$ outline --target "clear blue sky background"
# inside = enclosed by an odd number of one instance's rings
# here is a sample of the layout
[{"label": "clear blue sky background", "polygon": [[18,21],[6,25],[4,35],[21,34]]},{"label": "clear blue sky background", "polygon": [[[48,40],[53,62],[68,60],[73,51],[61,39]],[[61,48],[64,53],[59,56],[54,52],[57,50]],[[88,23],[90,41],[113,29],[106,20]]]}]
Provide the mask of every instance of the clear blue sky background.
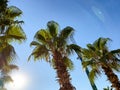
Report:
[{"label": "clear blue sky background", "polygon": [[[38,30],[42,28],[46,28],[46,23],[51,20],[58,22],[61,28],[61,29],[67,26],[72,26],[75,30],[74,38],[75,38],[77,44],[83,47],[85,47],[87,43],[91,43],[97,39],[99,37],[108,37],[112,39],[113,40],[109,45],[110,49],[115,49],[120,48],[120,39],[119,41],[120,35],[120,0],[10,0],[9,5],[14,5],[18,7],[23,11],[23,15],[20,19],[24,20],[25,24],[23,24],[23,28],[27,36],[27,41],[20,45],[18,44],[14,44],[16,51],[18,55],[18,59],[16,62],[21,70],[17,71],[21,73],[26,73],[26,74],[29,78],[29,83],[27,86],[19,90],[58,90],[59,86],[55,78],[56,77],[56,73],[55,72],[49,64],[43,61],[39,61],[35,62],[32,60],[29,62],[27,62],[28,57],[30,54],[33,48],[30,48],[29,44],[33,39],[34,35]],[[73,60],[75,66],[74,70],[70,72],[72,79],[72,83],[76,88],[78,90],[92,90],[87,77],[84,71],[81,66],[81,63],[78,59],[77,61],[75,56],[70,58],[74,59]],[[96,79],[96,84],[98,88],[98,90],[103,90],[104,87],[110,86],[109,82],[107,80],[106,76],[102,75],[100,78]],[[9,89],[7,90],[15,90],[13,89],[7,88]],[[120,75],[119,73],[118,76]]]}]

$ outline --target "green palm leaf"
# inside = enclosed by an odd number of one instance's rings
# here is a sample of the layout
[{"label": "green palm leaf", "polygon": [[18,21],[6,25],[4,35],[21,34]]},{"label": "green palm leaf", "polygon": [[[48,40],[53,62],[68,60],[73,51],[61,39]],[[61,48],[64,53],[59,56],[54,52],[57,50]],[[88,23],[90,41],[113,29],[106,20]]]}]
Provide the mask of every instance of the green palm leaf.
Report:
[{"label": "green palm leaf", "polygon": [[68,26],[67,27],[63,29],[60,33],[59,37],[65,40],[72,36],[74,31],[74,29],[72,27]]},{"label": "green palm leaf", "polygon": [[68,54],[70,54],[74,52],[76,52],[78,55],[79,56],[81,57],[81,47],[75,44],[69,44],[71,45],[67,45],[67,50]]},{"label": "green palm leaf", "polygon": [[45,59],[48,63],[49,59],[49,51],[46,47],[45,45],[40,45],[36,47],[35,48],[32,53],[28,59],[29,61],[32,55],[33,57],[34,55],[34,59],[35,61],[39,59]]},{"label": "green palm leaf", "polygon": [[96,69],[92,69],[89,74],[89,77],[92,84],[94,83],[95,77],[97,77],[96,73]]},{"label": "green palm leaf", "polygon": [[53,21],[49,21],[47,24],[47,27],[49,28],[47,28],[50,33],[51,36],[53,37],[57,37],[58,33],[59,26],[58,23],[57,23]]},{"label": "green palm leaf", "polygon": [[16,18],[16,17],[21,15],[22,13],[22,11],[18,8],[15,6],[11,6],[7,8],[9,9],[6,10],[6,17],[11,18]]},{"label": "green palm leaf", "polygon": [[36,33],[34,38],[40,42],[46,44],[51,40],[51,36],[50,35],[46,30],[42,29],[40,30]]},{"label": "green palm leaf", "polygon": [[32,41],[30,44],[30,46],[37,46],[42,45],[40,43],[36,41]]},{"label": "green palm leaf", "polygon": [[10,26],[6,32],[6,36],[9,41],[11,42],[13,40],[21,42],[26,39],[26,36],[23,30],[20,25],[14,25]]}]

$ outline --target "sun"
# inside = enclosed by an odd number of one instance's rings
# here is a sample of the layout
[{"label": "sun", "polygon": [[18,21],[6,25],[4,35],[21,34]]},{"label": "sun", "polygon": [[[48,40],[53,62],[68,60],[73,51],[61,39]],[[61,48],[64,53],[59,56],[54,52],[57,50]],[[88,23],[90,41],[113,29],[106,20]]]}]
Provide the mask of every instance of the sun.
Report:
[{"label": "sun", "polygon": [[20,90],[26,87],[28,83],[28,76],[26,74],[22,73],[15,73],[11,75],[11,76],[13,80],[13,82],[8,85],[8,87],[13,89],[16,90],[16,89],[19,90],[20,88]]},{"label": "sun", "polygon": [[25,75],[21,74],[16,74],[12,76],[14,87],[19,88],[20,88],[24,87],[27,83],[27,79]]}]

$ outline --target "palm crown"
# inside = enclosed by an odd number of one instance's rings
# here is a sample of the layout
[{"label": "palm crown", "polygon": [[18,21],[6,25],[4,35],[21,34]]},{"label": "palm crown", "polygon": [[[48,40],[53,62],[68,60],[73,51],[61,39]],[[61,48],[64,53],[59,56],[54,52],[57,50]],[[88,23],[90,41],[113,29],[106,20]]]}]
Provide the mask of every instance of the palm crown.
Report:
[{"label": "palm crown", "polygon": [[116,90],[119,90],[120,89],[120,85],[119,80],[117,76],[113,71],[114,70],[119,71],[120,69],[120,59],[119,57],[120,53],[120,49],[114,50],[109,51],[109,50],[106,44],[107,44],[107,42],[111,39],[107,38],[103,38],[101,37],[92,44],[87,44],[87,50],[85,47],[82,51],[83,54],[82,54],[84,62],[83,60],[83,66],[85,69],[88,65],[89,66],[91,67],[91,71],[89,75],[90,75],[92,83],[95,77],[97,73],[98,74],[100,75],[102,70],[103,70],[112,84],[112,86],[116,88]]},{"label": "palm crown", "polygon": [[[54,60],[51,55],[53,55],[55,51],[56,50],[60,52],[63,56],[61,57],[66,57],[68,60],[67,56],[68,57],[74,48],[75,47],[77,47],[77,45],[73,44],[68,45],[67,43],[70,36],[72,36],[74,30],[73,28],[68,26],[69,27],[64,28],[59,34],[58,30],[59,32],[59,26],[56,22],[52,21],[51,21],[47,23],[47,29],[42,29],[40,30],[36,33],[34,38],[36,39],[30,43],[32,44],[29,45],[34,46],[35,46],[35,48],[30,56],[31,58],[32,54],[34,56],[34,60],[39,59],[44,59],[51,62],[54,62]],[[70,64],[69,66],[73,65],[72,64],[72,62],[66,62]]]}]

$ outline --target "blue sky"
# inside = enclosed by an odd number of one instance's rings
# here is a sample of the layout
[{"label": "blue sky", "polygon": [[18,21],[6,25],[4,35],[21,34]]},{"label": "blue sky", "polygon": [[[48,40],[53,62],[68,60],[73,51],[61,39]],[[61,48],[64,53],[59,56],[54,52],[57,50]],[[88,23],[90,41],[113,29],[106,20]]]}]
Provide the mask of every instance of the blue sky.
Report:
[{"label": "blue sky", "polygon": [[[29,80],[28,85],[18,90],[58,90],[59,86],[55,78],[56,77],[56,73],[55,72],[49,64],[43,61],[39,61],[35,62],[31,59],[30,63],[29,61],[28,63],[27,59],[31,52],[33,48],[32,49],[29,45],[30,43],[33,39],[34,35],[38,30],[42,28],[46,28],[46,23],[51,20],[58,22],[61,28],[61,29],[67,26],[72,26],[75,30],[74,38],[75,38],[77,44],[81,46],[81,47],[85,47],[87,43],[91,43],[97,39],[99,37],[108,37],[112,39],[113,40],[109,45],[110,49],[116,49],[120,47],[119,32],[120,34],[120,17],[119,19],[120,13],[120,1],[118,0],[10,0],[9,5],[14,5],[18,7],[23,11],[23,15],[19,18],[25,22],[22,26],[27,36],[27,40],[22,44],[14,44],[16,51],[18,55],[18,58],[16,62],[20,69],[19,71],[16,71],[16,73],[25,73]],[[78,90],[92,90],[87,77],[84,71],[81,66],[81,63],[78,59],[77,61],[75,56],[70,58],[74,59],[73,60],[74,64],[74,70],[70,72],[72,79],[72,83],[76,88]],[[107,80],[106,76],[102,75],[95,81],[99,90],[103,90],[103,88],[108,86],[110,85],[108,81]],[[16,89],[12,87],[8,87],[8,90],[16,90]]]}]

